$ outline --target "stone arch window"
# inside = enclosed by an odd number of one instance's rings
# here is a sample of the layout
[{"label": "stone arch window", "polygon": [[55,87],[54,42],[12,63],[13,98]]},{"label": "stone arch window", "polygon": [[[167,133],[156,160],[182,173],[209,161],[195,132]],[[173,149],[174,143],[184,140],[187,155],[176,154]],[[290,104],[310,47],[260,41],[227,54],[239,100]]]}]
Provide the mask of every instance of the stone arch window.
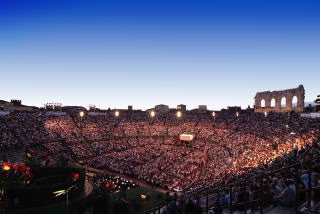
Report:
[{"label": "stone arch window", "polygon": [[286,103],[287,101],[285,97],[282,97],[281,100],[280,104],[281,108],[285,108],[286,107]]},{"label": "stone arch window", "polygon": [[305,90],[303,86],[304,85],[300,85],[296,88],[289,89],[277,91],[265,91],[256,93],[255,100],[255,112],[263,112],[261,113],[273,111],[274,112],[291,112],[289,111],[303,112],[304,110]]},{"label": "stone arch window", "polygon": [[271,101],[271,107],[274,108],[275,108],[276,104],[276,102],[275,98],[272,98]]},{"label": "stone arch window", "polygon": [[296,96],[295,95],[292,99],[292,107],[297,107],[298,105],[298,97]]}]

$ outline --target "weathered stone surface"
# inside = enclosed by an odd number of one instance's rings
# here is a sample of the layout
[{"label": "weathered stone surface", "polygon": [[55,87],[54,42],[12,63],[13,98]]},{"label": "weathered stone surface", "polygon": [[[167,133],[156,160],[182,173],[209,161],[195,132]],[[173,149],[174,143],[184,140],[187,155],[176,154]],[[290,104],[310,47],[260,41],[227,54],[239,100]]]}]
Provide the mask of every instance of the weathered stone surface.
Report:
[{"label": "weathered stone surface", "polygon": [[[293,89],[289,89],[280,91],[272,91],[258,92],[255,97],[255,107],[254,107],[256,112],[291,112],[289,111],[303,112],[304,108],[305,96],[305,90],[303,85],[299,85],[299,87]],[[297,97],[297,105],[293,107],[293,102],[292,102],[294,97]],[[286,106],[281,106],[281,101],[284,97],[286,101]],[[271,105],[273,98],[275,101],[275,106]],[[265,103],[264,107],[260,104]]]}]

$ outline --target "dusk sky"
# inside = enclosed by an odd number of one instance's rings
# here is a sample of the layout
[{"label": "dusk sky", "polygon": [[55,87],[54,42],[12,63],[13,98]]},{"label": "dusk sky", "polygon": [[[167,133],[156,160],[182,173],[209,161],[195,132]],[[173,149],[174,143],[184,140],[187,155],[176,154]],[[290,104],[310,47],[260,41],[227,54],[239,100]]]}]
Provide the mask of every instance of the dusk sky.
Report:
[{"label": "dusk sky", "polygon": [[101,0],[76,1],[58,0],[0,0],[0,100],[21,99],[23,104],[41,106],[48,102],[60,102],[64,105],[82,105],[87,107],[90,103],[102,108],[126,108],[129,104],[136,108],[145,109],[161,103],[174,107],[178,104],[186,104],[189,110],[205,103],[209,109],[219,109],[230,105],[252,106],[255,93],[259,91],[288,89],[303,84],[306,90],[306,101],[313,101],[320,92],[320,1],[316,0],[285,1],[281,0],[207,0],[145,0],[115,1]]}]

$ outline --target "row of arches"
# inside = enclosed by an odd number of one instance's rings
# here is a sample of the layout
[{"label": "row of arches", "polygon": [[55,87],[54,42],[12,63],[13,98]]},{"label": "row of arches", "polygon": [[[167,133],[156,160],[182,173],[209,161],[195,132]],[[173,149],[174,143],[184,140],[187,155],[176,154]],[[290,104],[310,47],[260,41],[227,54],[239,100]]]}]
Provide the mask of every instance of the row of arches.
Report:
[{"label": "row of arches", "polygon": [[[287,99],[286,97],[282,97],[280,101],[280,106],[281,108],[290,107],[297,107],[298,105],[298,97],[296,96],[295,95],[292,99],[292,106],[287,106]],[[276,107],[276,99],[274,98],[272,99],[271,100],[271,106],[269,106],[273,108]],[[260,104],[260,108],[261,106],[262,108],[266,107],[266,103],[265,99],[262,99]]]}]

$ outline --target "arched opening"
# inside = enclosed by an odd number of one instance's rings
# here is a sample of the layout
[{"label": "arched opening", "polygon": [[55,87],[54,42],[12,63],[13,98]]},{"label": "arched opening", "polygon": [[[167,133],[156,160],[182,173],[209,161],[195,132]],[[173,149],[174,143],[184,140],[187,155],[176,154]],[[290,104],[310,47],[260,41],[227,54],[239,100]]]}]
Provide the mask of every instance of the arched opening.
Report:
[{"label": "arched opening", "polygon": [[298,105],[298,100],[297,96],[294,96],[292,99],[292,107],[297,107]]},{"label": "arched opening", "polygon": [[271,107],[274,108],[275,106],[275,104],[276,102],[274,98],[271,100]]},{"label": "arched opening", "polygon": [[285,108],[286,106],[286,99],[284,96],[281,100],[281,108]]},{"label": "arched opening", "polygon": [[266,105],[266,103],[264,99],[262,99],[260,105],[260,106],[264,108]]}]

